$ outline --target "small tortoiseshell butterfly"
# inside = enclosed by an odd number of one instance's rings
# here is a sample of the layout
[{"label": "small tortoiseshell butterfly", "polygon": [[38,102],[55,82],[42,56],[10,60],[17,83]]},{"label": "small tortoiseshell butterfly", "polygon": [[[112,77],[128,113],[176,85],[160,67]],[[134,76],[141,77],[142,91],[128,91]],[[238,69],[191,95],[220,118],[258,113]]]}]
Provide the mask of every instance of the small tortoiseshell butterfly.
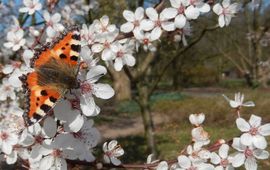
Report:
[{"label": "small tortoiseshell butterfly", "polygon": [[23,83],[23,87],[25,92],[27,96],[26,105],[26,110],[24,114],[24,119],[27,125],[29,126],[36,122],[40,120],[53,108],[58,99],[60,99],[69,89],[78,88],[80,83],[77,80],[78,66],[79,55],[81,47],[80,42],[80,35],[77,27],[70,27],[67,31],[63,32],[54,42],[45,44],[41,49],[35,50],[35,54],[31,62],[31,67],[34,68],[34,71],[26,75],[22,75],[20,79]]}]

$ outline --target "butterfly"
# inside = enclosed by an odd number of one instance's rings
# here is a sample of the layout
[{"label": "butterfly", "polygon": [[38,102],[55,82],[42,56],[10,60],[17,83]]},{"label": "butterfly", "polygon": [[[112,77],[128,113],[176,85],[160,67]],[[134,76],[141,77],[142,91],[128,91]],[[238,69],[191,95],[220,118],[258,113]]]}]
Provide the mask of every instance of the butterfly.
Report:
[{"label": "butterfly", "polygon": [[18,78],[22,81],[24,91],[26,94],[26,110],[23,115],[26,125],[30,126],[35,123],[42,119],[46,114],[52,110],[58,100],[63,97],[66,92],[71,89],[78,88],[80,85],[77,79],[78,70],[79,64],[79,54],[81,49],[80,40],[80,35],[77,27],[75,26],[69,28],[65,31],[51,43],[44,44],[40,49],[36,49],[34,56],[31,61],[31,67],[35,70]]}]

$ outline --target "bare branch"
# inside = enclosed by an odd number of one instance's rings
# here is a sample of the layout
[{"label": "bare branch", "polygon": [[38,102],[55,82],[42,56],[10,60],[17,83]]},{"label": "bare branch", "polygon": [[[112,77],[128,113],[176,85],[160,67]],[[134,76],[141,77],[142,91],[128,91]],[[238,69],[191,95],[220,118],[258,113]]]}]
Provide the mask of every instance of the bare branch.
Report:
[{"label": "bare branch", "polygon": [[203,29],[203,30],[197,38],[192,41],[189,45],[185,47],[181,50],[173,57],[169,60],[169,61],[163,68],[160,74],[157,79],[154,83],[152,87],[150,89],[150,94],[149,92],[150,96],[154,91],[156,88],[162,77],[166,71],[175,60],[176,58],[180,56],[196,44],[201,40],[206,33],[206,32],[211,31],[213,31],[220,27],[217,25],[214,26],[210,27]]}]

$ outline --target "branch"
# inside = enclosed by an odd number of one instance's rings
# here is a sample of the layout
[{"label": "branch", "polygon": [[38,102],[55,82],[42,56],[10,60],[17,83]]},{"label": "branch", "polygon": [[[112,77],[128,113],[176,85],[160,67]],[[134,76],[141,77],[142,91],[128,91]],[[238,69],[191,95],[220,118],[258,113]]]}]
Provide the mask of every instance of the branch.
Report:
[{"label": "branch", "polygon": [[162,77],[166,71],[175,60],[178,57],[184,53],[199,42],[208,31],[213,31],[220,27],[217,25],[214,26],[210,27],[203,29],[203,30],[197,38],[193,40],[190,44],[178,52],[175,56],[171,58],[167,64],[165,65],[157,79],[154,83],[152,87],[150,89],[150,94],[149,92],[150,96],[156,88]]},{"label": "branch", "polygon": [[[108,168],[113,168],[132,169],[155,169],[162,160],[159,160],[153,163],[137,164],[122,164],[118,165],[108,164],[100,162],[94,161],[96,162],[89,162],[77,160],[68,160],[67,158],[67,163],[69,163],[75,165],[82,165],[87,166],[96,167],[99,169],[101,169],[105,167]],[[218,141],[213,144],[207,148],[208,151],[213,152],[218,150],[222,144],[226,143],[227,144],[230,146],[232,145],[233,139],[231,139],[226,142],[222,142]],[[170,166],[173,164],[178,162],[177,158],[172,160],[165,160],[168,164]],[[184,151],[182,151],[180,155],[186,155],[188,154]]]},{"label": "branch", "polygon": [[134,73],[134,80],[137,81],[143,76],[149,67],[150,63],[154,60],[155,56],[155,53],[151,52],[148,53],[148,54],[142,62],[142,64],[138,67]]}]

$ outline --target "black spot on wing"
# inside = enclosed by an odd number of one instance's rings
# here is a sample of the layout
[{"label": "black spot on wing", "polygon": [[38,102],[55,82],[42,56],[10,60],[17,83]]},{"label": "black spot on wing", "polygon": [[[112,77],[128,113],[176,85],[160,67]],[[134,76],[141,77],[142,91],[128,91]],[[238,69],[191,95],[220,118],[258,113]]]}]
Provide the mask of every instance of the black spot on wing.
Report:
[{"label": "black spot on wing", "polygon": [[40,109],[44,111],[45,113],[49,112],[52,107],[46,104],[42,104],[40,107]]},{"label": "black spot on wing", "polygon": [[42,90],[41,93],[42,96],[47,96],[48,94],[46,90]]},{"label": "black spot on wing", "polygon": [[71,56],[70,59],[74,61],[77,61],[78,59],[78,57],[76,56]]},{"label": "black spot on wing", "polygon": [[61,53],[59,57],[62,59],[64,59],[68,57],[66,55],[62,53],[62,55]]},{"label": "black spot on wing", "polygon": [[57,98],[55,98],[52,96],[48,98],[50,99],[49,100],[54,103],[57,101]]},{"label": "black spot on wing", "polygon": [[78,52],[80,52],[81,46],[79,45],[72,44],[71,47],[72,50]]},{"label": "black spot on wing", "polygon": [[[33,117],[35,119],[35,123],[36,122],[42,118],[42,116],[36,113],[35,114],[34,112]],[[34,123],[33,121],[32,123]]]}]

